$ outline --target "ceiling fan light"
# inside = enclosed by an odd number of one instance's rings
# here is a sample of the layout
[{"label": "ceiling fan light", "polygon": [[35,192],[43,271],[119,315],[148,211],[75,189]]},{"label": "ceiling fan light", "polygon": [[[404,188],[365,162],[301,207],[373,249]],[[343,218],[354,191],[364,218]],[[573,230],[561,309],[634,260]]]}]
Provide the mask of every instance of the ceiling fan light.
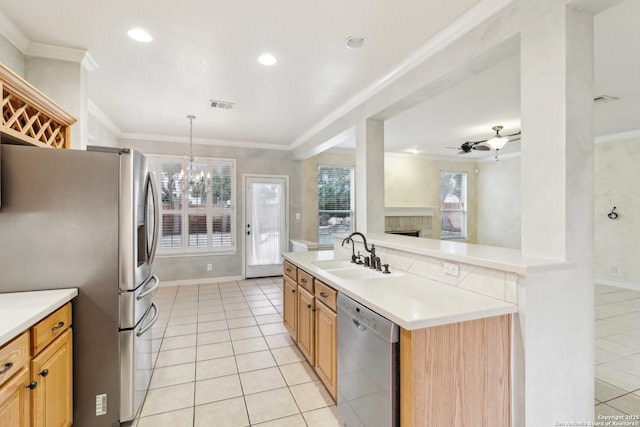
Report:
[{"label": "ceiling fan light", "polygon": [[507,137],[498,136],[500,137],[495,137],[490,139],[485,142],[488,144],[491,149],[498,150],[502,149],[504,146],[509,140]]}]

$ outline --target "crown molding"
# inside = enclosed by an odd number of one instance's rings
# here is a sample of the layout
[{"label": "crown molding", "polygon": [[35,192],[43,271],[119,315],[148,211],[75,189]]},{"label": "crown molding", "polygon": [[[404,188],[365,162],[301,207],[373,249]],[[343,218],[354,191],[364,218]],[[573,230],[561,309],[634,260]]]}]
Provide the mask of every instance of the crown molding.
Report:
[{"label": "crown molding", "polygon": [[[223,146],[238,148],[249,148],[284,151],[290,151],[289,147],[285,145],[281,145],[246,141],[227,140],[210,138],[193,138],[193,143],[202,145]],[[179,137],[167,135],[146,134],[132,133],[123,133],[118,137],[122,140],[127,139],[134,140],[149,141],[164,142],[183,143],[187,144],[190,142],[188,137]]]},{"label": "crown molding", "polygon": [[401,77],[460,38],[471,30],[497,13],[516,0],[481,0],[453,22],[438,32],[417,50],[407,57],[385,75],[359,92],[345,103],[302,134],[290,144],[290,150],[294,149],[331,124],[383,89],[396,81]]},{"label": "crown molding", "polygon": [[26,52],[30,41],[15,25],[12,21],[10,21],[0,10],[0,33],[23,54]]},{"label": "crown molding", "polygon": [[30,56],[51,59],[67,61],[79,63],[90,71],[96,70],[98,66],[95,60],[86,49],[74,48],[50,45],[41,43],[29,42],[26,50],[25,55]]},{"label": "crown molding", "polygon": [[636,130],[606,135],[595,138],[595,143],[603,143],[628,139],[636,138],[640,138],[640,129],[636,129]]},{"label": "crown molding", "polygon": [[88,100],[88,113],[92,116],[105,127],[114,134],[117,138],[121,138],[122,132],[118,126],[98,107],[90,100]]}]

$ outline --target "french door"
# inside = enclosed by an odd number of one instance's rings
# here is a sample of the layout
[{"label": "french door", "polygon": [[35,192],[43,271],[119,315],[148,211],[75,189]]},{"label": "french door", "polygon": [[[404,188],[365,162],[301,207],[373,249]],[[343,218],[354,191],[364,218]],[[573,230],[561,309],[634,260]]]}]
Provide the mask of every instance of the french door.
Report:
[{"label": "french door", "polygon": [[278,176],[245,175],[244,179],[245,191],[244,231],[245,237],[245,278],[258,277],[276,276],[282,274],[282,254],[288,248],[288,209],[288,177]]}]

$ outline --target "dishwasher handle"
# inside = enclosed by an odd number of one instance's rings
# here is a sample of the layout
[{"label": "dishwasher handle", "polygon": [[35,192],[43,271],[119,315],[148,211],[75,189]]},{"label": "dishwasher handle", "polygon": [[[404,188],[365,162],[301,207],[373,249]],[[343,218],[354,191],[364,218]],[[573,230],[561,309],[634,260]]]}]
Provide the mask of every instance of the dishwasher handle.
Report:
[{"label": "dishwasher handle", "polygon": [[358,329],[362,331],[366,331],[368,329],[359,322],[355,319],[352,319],[353,323],[356,325]]}]

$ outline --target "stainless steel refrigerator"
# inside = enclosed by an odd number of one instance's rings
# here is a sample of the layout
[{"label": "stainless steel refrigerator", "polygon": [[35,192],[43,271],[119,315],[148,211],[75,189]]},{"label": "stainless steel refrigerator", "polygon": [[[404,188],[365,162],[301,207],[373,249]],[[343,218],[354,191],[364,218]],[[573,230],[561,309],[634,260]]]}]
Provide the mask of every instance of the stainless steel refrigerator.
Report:
[{"label": "stainless steel refrigerator", "polygon": [[134,418],[142,403],[148,387],[152,370],[151,329],[160,312],[151,300],[160,282],[152,269],[158,234],[158,212],[154,183],[143,155],[135,151],[118,149],[58,150],[8,144],[3,134],[0,159],[0,293],[76,287],[80,292],[73,301],[74,375],[74,427],[111,427]]}]

